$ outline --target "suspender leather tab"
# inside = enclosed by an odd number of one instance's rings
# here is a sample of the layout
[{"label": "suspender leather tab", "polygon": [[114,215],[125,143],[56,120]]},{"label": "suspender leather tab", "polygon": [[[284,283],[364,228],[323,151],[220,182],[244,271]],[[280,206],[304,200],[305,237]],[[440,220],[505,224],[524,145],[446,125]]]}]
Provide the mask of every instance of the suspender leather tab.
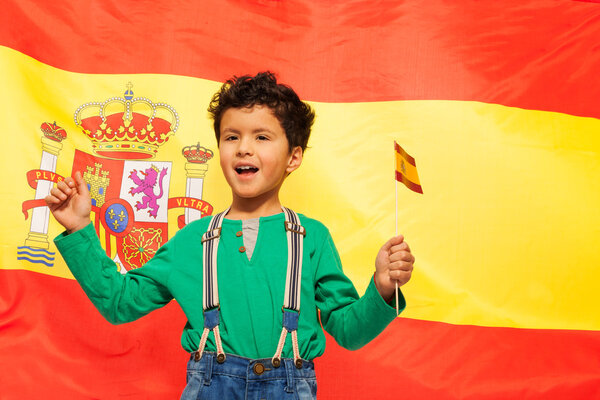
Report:
[{"label": "suspender leather tab", "polygon": [[301,225],[294,223],[290,221],[286,221],[284,222],[286,231],[289,231],[295,233],[303,235],[301,236],[306,236],[306,232],[305,228]]},{"label": "suspender leather tab", "polygon": [[210,240],[212,240],[220,237],[221,233],[221,227],[218,227],[218,228],[210,230],[204,233],[201,242],[204,243]]}]

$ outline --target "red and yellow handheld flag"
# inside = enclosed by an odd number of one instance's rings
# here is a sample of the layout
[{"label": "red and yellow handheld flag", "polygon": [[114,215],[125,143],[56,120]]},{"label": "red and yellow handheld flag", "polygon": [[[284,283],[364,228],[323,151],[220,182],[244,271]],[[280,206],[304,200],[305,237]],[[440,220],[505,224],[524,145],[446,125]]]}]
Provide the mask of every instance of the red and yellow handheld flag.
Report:
[{"label": "red and yellow handheld flag", "polygon": [[396,166],[395,175],[396,180],[402,183],[412,191],[423,194],[423,192],[417,172],[415,159],[406,152],[398,143],[394,142]]}]

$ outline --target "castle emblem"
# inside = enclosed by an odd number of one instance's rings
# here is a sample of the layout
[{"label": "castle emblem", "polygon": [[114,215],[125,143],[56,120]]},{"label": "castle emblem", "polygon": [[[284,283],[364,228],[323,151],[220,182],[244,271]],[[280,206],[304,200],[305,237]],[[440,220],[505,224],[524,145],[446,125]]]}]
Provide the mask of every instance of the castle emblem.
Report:
[{"label": "castle emblem", "polygon": [[93,168],[87,165],[86,170],[83,174],[84,179],[88,185],[88,189],[90,193],[92,205],[95,206],[101,207],[105,202],[106,189],[110,182],[109,171],[102,170],[102,164],[96,162]]}]

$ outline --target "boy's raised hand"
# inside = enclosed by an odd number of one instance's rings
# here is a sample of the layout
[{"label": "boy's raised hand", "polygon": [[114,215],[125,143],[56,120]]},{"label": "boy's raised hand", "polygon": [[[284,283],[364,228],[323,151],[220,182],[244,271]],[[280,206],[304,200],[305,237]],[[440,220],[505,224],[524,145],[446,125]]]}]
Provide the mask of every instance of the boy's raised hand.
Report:
[{"label": "boy's raised hand", "polygon": [[399,288],[410,280],[415,259],[410,250],[402,235],[391,238],[382,246],[377,255],[375,263],[376,268],[375,277],[375,284],[382,298],[388,301],[392,300],[395,292],[395,283],[397,282]]},{"label": "boy's raised hand", "polygon": [[68,233],[70,233],[83,228],[90,223],[91,201],[87,185],[79,171],[74,174],[74,178],[66,176],[65,180],[57,183],[56,187],[52,188],[49,195],[45,197],[46,204],[58,222],[65,227]]}]

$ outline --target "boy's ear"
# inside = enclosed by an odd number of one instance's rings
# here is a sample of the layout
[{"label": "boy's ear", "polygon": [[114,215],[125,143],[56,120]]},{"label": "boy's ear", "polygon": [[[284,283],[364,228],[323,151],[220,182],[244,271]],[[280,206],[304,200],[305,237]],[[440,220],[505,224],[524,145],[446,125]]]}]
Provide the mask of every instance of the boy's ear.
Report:
[{"label": "boy's ear", "polygon": [[288,174],[299,168],[302,162],[303,155],[303,151],[301,147],[299,146],[294,147],[291,152],[289,157],[288,166],[286,170]]}]

